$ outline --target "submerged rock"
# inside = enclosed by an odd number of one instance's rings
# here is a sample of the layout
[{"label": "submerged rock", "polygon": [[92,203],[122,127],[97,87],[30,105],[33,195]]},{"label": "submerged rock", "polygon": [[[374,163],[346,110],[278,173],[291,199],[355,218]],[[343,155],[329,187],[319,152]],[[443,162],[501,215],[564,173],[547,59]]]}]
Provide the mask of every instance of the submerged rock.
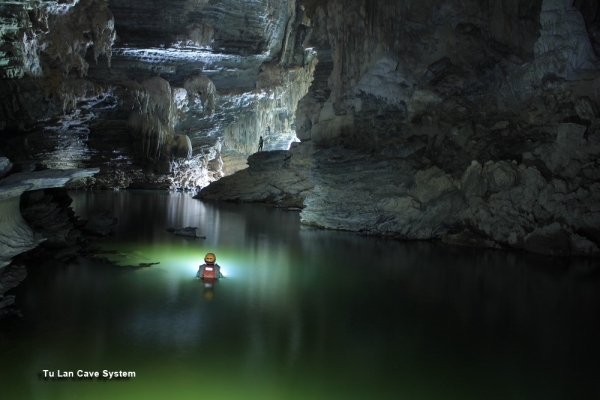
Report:
[{"label": "submerged rock", "polygon": [[17,265],[11,265],[4,268],[0,268],[0,318],[12,315],[21,315],[18,309],[14,308],[15,299],[15,295],[4,295],[7,291],[19,285],[19,283],[25,279],[27,272],[25,266]]},{"label": "submerged rock", "polygon": [[201,236],[200,233],[200,229],[196,227],[187,227],[183,228],[168,228],[167,231],[174,234],[174,235],[181,236],[206,239],[206,236]]},{"label": "submerged rock", "polygon": [[109,210],[104,210],[91,213],[88,217],[87,222],[82,229],[87,233],[99,236],[105,236],[110,234],[113,232],[113,228],[118,222],[118,218],[114,216]]},{"label": "submerged rock", "polygon": [[443,237],[442,240],[443,243],[461,246],[475,247],[480,248],[497,248],[499,249],[504,248],[492,240],[486,239],[474,233],[467,229],[463,231],[455,234],[450,234]]},{"label": "submerged rock", "polygon": [[11,265],[3,269],[0,269],[0,297],[1,299],[5,292],[17,286],[22,281],[26,278],[27,272],[25,266],[19,265]]},{"label": "submerged rock", "polygon": [[560,224],[556,223],[541,228],[537,228],[524,238],[524,246],[525,250],[536,253],[552,256],[567,256],[571,255],[571,245],[569,236],[562,230]]}]

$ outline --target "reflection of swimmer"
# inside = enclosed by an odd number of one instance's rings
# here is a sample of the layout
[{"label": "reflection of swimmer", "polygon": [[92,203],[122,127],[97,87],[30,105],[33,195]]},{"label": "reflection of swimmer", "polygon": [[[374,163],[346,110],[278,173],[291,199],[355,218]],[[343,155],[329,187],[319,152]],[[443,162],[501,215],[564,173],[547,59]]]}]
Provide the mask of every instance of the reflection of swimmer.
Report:
[{"label": "reflection of swimmer", "polygon": [[214,284],[205,282],[204,286],[204,290],[203,294],[204,298],[206,301],[210,301],[213,299],[214,295]]},{"label": "reflection of swimmer", "polygon": [[199,266],[199,269],[196,276],[206,281],[212,280],[213,281],[223,277],[220,266],[216,262],[216,256],[212,253],[207,253],[204,259],[205,264]]}]

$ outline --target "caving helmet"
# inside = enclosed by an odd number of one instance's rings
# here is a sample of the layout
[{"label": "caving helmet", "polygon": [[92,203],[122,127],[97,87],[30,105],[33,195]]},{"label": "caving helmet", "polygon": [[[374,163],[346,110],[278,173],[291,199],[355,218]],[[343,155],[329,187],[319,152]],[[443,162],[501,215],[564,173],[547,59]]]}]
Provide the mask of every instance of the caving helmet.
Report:
[{"label": "caving helmet", "polygon": [[207,253],[204,259],[205,263],[210,264],[214,264],[216,261],[216,257],[214,253]]}]

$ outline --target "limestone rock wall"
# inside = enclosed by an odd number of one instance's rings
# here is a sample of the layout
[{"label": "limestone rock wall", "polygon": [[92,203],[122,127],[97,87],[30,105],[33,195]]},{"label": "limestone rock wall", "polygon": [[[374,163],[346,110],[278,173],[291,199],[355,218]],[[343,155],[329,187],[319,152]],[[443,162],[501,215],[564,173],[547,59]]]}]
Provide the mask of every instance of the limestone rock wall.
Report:
[{"label": "limestone rock wall", "polygon": [[47,1],[0,2],[0,18],[2,29],[0,44],[3,50],[0,54],[0,70],[3,78],[13,78],[27,75],[40,77],[52,70],[58,70],[66,76],[73,69],[82,76],[86,74],[88,65],[84,57],[89,46],[93,48],[93,57],[96,62],[101,54],[107,57],[109,66],[112,53],[111,48],[115,39],[114,20],[105,0],[75,0],[62,2]]},{"label": "limestone rock wall", "polygon": [[[415,239],[442,238],[448,242],[524,249],[555,254],[597,254],[599,245],[597,201],[600,82],[598,54],[600,17],[598,1],[568,0],[259,0],[246,3],[232,0],[177,0],[167,4],[160,1],[93,0],[0,2],[1,39],[0,68],[6,79],[0,80],[0,155],[10,156],[16,170],[30,171],[38,167],[100,167],[100,172],[83,185],[106,188],[132,187],[186,189],[200,188],[243,167],[245,158],[256,151],[260,135],[265,139],[265,150],[285,150],[298,139],[311,144],[294,148],[293,156],[274,153],[277,162],[262,154],[250,158],[250,170],[264,164],[287,169],[292,161],[307,168],[302,194],[289,197],[305,202],[302,219],[307,224]],[[299,193],[285,186],[294,180],[259,173],[284,193]],[[257,193],[251,196],[235,195],[246,200],[265,197]],[[234,178],[217,185],[226,192],[226,182],[239,182]],[[257,175],[242,171],[247,180]],[[275,195],[279,203],[288,195]]]},{"label": "limestone rock wall", "polygon": [[110,66],[113,44],[116,37],[114,26],[114,19],[104,0],[82,0],[67,2],[45,1],[0,2],[0,74],[4,80],[0,82],[2,91],[0,95],[3,105],[0,109],[0,131],[17,128],[23,130],[42,120],[75,110],[77,102],[83,99],[96,97],[103,89],[98,87],[91,93],[89,89],[95,85],[91,82],[81,79],[88,74],[89,63],[86,57],[89,48],[91,58],[96,64],[101,56],[106,59],[106,65]]},{"label": "limestone rock wall", "polygon": [[[302,219],[307,224],[415,239],[442,238],[448,242],[491,247],[509,247],[556,255],[598,255],[600,215],[597,210],[599,157],[597,111],[600,77],[593,36],[579,5],[567,0],[460,2],[372,2],[331,0],[325,5],[315,2],[308,5],[315,30],[310,40],[332,65],[327,84],[330,96],[322,96],[325,84],[315,85],[300,107],[301,139],[317,142],[324,150],[316,153],[311,178],[314,188],[305,201]],[[326,30],[328,43],[322,37]]]},{"label": "limestone rock wall", "polygon": [[[310,190],[306,192],[301,217],[305,224],[408,239],[442,239],[449,243],[498,248],[513,248],[553,255],[600,255],[600,213],[598,209],[600,156],[598,111],[600,82],[595,34],[596,8],[567,0],[411,1],[304,1],[305,18],[309,18],[303,44],[315,52],[318,62],[308,94],[300,101],[296,118],[297,137],[312,144],[314,151],[292,156],[303,158],[309,173]],[[232,197],[249,200],[264,199],[265,195],[238,195]],[[265,175],[248,173],[246,180],[259,179],[263,188]],[[221,193],[229,193],[224,182],[218,186]],[[279,175],[271,176],[273,186],[277,186]],[[200,192],[214,196],[211,188]],[[236,181],[237,187],[253,185]]]},{"label": "limestone rock wall", "polygon": [[40,235],[36,235],[22,217],[19,206],[20,198],[23,192],[63,186],[75,180],[83,179],[91,176],[99,171],[94,169],[82,170],[49,170],[25,173],[14,173],[3,178],[0,183],[0,270],[11,262],[13,257],[37,246],[41,241],[46,240]]},{"label": "limestone rock wall", "polygon": [[[315,62],[311,52],[302,46],[309,24],[303,8],[294,0],[262,0],[250,2],[227,0],[179,0],[172,2],[93,0],[4,2],[0,0],[0,25],[3,33],[0,51],[0,70],[7,79],[0,81],[0,153],[11,158],[18,170],[31,170],[37,166],[54,168],[99,167],[102,171],[86,184],[100,188],[140,187],[195,190],[237,168],[241,160],[256,150],[259,136],[266,136],[267,149],[283,149],[296,139],[294,128],[296,103],[308,90]],[[223,166],[228,159],[233,161],[231,168]]]},{"label": "limestone rock wall", "polygon": [[311,83],[316,63],[316,59],[309,54],[306,58],[306,64],[301,67],[289,68],[285,69],[278,65],[265,65],[258,77],[257,88],[254,94],[255,99],[252,108],[243,112],[238,120],[226,127],[224,145],[229,149],[235,150],[243,154],[251,154],[257,150],[259,138],[262,135],[265,142],[264,150],[288,149],[291,143],[296,140],[296,133],[294,127],[297,104],[305,96]]}]

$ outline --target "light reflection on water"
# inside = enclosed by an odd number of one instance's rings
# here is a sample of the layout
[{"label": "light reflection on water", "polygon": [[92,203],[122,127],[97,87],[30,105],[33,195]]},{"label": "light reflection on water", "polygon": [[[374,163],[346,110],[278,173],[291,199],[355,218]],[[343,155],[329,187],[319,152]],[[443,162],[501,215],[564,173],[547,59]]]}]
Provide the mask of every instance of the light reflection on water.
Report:
[{"label": "light reflection on water", "polygon": [[[84,219],[89,212],[110,209],[120,219],[114,236],[102,241],[103,248],[121,252],[115,259],[124,265],[160,261],[155,267],[132,270],[95,265],[87,261],[35,270],[17,295],[26,316],[22,324],[1,331],[0,349],[11,362],[1,362],[0,375],[12,383],[1,391],[19,399],[171,398],[268,399],[355,399],[376,398],[437,399],[539,399],[594,398],[600,391],[595,379],[600,369],[599,324],[600,282],[594,261],[568,262],[515,253],[475,250],[424,242],[399,242],[302,227],[296,214],[254,205],[206,204],[182,194],[138,192],[74,192],[73,208]],[[43,369],[80,370],[116,369],[137,372],[137,378],[121,382],[42,381],[37,376]],[[207,289],[194,275],[206,252],[215,252],[228,277]],[[206,239],[181,238],[166,232],[168,227],[198,226]]]}]

